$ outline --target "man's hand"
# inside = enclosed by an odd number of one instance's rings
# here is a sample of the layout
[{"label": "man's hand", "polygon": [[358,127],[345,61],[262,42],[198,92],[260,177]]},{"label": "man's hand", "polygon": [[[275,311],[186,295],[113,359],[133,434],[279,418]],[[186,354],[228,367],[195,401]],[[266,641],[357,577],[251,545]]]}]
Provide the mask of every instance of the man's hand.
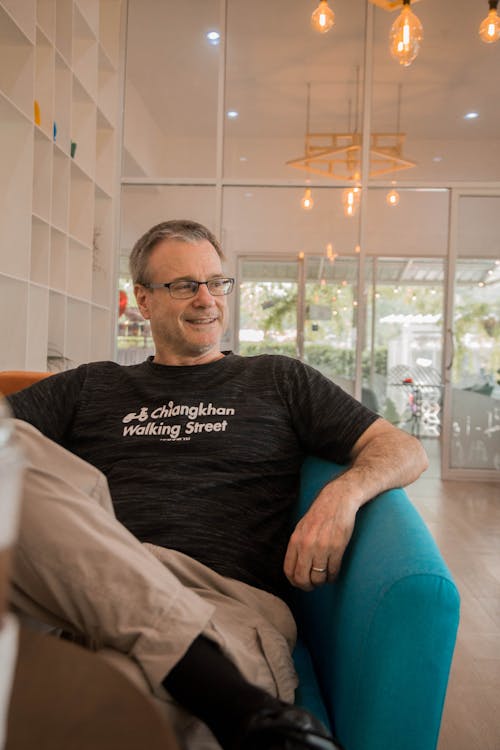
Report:
[{"label": "man's hand", "polygon": [[311,590],[315,587],[334,580],[340,567],[343,555],[353,532],[356,513],[360,504],[342,493],[340,483],[336,492],[335,481],[330,483],[321,491],[308,511],[298,523],[290,539],[283,568],[291,584],[306,591]]},{"label": "man's hand", "polygon": [[291,584],[307,591],[333,580],[338,573],[345,550],[352,535],[357,511],[365,503],[384,491],[395,487],[404,486],[416,480],[428,465],[426,454],[418,440],[380,418],[371,425],[356,442],[351,452],[352,463],[349,469],[329,483],[322,489],[307,512],[297,525],[290,539],[284,562],[284,571]]}]

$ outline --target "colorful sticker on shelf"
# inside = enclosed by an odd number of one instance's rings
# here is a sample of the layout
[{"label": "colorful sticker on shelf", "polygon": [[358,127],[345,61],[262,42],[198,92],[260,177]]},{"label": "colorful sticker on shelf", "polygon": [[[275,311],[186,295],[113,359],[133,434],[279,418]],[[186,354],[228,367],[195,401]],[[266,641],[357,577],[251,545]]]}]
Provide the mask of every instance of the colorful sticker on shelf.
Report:
[{"label": "colorful sticker on shelf", "polygon": [[57,137],[57,125],[55,121],[53,123],[53,138],[54,142],[56,141]]},{"label": "colorful sticker on shelf", "polygon": [[41,122],[41,117],[40,106],[37,100],[34,100],[34,120],[36,125],[40,126]]},{"label": "colorful sticker on shelf", "polygon": [[71,143],[71,157],[74,158],[75,156],[77,147],[77,143],[73,141]]}]

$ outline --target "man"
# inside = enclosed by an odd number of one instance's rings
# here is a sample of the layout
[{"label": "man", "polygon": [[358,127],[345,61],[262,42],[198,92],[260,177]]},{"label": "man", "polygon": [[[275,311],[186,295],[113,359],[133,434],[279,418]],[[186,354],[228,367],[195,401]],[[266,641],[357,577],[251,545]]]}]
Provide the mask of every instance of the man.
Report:
[{"label": "man", "polygon": [[[110,362],[86,365],[47,379],[10,398],[33,470],[28,472],[23,518],[14,578],[14,601],[20,609],[62,623],[100,644],[125,652],[140,665],[154,693],[164,696],[163,687],[182,706],[207,724],[223,748],[334,748],[324,728],[306,712],[291,706],[295,681],[290,654],[296,633],[287,603],[292,586],[310,590],[335,579],[360,506],[385,489],[413,482],[427,465],[421,443],[379,418],[314,370],[293,359],[269,356],[245,358],[220,351],[220,341],[227,323],[227,298],[235,282],[223,275],[219,243],[207,229],[192,221],[171,221],[155,226],[136,243],[129,260],[139,309],[151,325],[156,355],[141,365],[122,367]],[[320,492],[310,509],[293,530],[290,525],[302,458],[311,452],[351,466]],[[186,740],[190,747],[202,747],[199,738]]]}]

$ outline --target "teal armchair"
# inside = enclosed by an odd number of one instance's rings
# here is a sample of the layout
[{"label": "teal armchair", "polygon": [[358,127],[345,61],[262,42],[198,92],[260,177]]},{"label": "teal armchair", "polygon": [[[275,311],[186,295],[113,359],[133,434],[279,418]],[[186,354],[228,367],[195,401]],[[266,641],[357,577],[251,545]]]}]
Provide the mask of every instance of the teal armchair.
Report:
[{"label": "teal armchair", "polygon": [[[359,511],[353,536],[346,552],[339,576],[335,583],[308,593],[297,591],[295,609],[299,630],[299,638],[294,656],[300,682],[295,702],[310,709],[331,728],[344,750],[434,750],[437,744],[445,696],[458,625],[460,600],[456,586],[424,522],[401,488],[384,493]],[[298,517],[305,512],[323,485],[341,471],[342,467],[317,458],[308,458],[303,466]]]}]

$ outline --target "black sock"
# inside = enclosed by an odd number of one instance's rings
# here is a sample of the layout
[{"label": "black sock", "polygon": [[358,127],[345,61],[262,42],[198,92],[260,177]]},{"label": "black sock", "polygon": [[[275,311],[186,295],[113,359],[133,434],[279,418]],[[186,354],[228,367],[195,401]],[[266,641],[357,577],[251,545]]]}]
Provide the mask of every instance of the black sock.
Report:
[{"label": "black sock", "polygon": [[207,724],[223,748],[237,748],[251,717],[262,708],[271,708],[281,705],[280,701],[264,691],[246,681],[237,668],[223,653],[215,642],[203,636],[198,636],[184,656],[163,680],[163,685],[178,703]]}]

